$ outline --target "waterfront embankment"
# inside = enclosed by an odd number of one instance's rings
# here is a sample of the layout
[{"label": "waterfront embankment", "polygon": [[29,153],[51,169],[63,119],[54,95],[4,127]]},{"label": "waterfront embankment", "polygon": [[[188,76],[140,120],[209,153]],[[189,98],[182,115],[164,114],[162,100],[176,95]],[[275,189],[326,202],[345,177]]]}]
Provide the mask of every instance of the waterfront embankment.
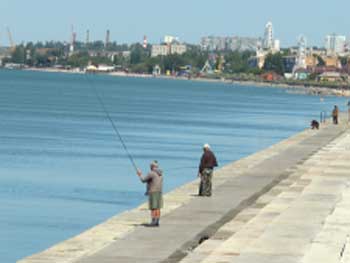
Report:
[{"label": "waterfront embankment", "polygon": [[[347,124],[342,120],[341,125],[335,126],[331,124],[322,125],[320,130],[306,130],[269,148],[223,167],[216,171],[214,181],[214,196],[210,198],[200,198],[196,196],[198,181],[191,182],[165,195],[165,207],[160,228],[156,229],[145,228],[141,224],[147,222],[149,217],[146,204],[116,216],[105,222],[75,237],[38,254],[18,262],[22,263],[55,262],[224,262],[232,262],[288,262],[310,262],[320,255],[319,250],[323,250],[324,258],[337,257],[341,254],[344,259],[348,250],[344,248],[347,244],[346,238],[350,225],[344,216],[350,201],[348,187],[350,183],[347,174],[350,157],[350,136]],[[335,238],[332,237],[335,225],[343,230]],[[324,251],[325,245],[330,248]]]}]

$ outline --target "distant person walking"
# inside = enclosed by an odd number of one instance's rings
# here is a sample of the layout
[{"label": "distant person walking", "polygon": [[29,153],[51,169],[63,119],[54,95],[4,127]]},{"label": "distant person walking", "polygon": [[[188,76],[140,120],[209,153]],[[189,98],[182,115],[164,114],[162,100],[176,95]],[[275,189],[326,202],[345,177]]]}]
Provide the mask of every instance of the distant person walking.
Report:
[{"label": "distant person walking", "polygon": [[147,176],[143,177],[141,170],[137,170],[137,174],[142,182],[147,184],[147,189],[146,194],[149,198],[149,208],[151,212],[151,223],[146,226],[153,227],[158,227],[160,222],[160,210],[163,206],[162,188],[163,186],[163,174],[158,165],[158,161],[153,161],[150,165],[150,171]]},{"label": "distant person walking", "polygon": [[335,105],[333,110],[332,113],[333,120],[333,124],[337,125],[338,124],[339,110],[337,106],[338,105]]},{"label": "distant person walking", "polygon": [[212,179],[214,167],[218,166],[216,158],[214,154],[211,150],[209,144],[205,144],[203,147],[203,154],[200,161],[199,170],[198,176],[200,177],[199,196],[211,196],[212,194]]},{"label": "distant person walking", "polygon": [[348,122],[350,122],[350,99],[347,104],[348,108]]}]

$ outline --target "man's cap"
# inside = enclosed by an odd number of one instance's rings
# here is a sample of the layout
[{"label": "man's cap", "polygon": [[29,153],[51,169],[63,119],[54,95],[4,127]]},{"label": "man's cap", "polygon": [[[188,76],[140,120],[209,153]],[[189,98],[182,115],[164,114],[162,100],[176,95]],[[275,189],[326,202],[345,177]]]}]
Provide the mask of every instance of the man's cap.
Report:
[{"label": "man's cap", "polygon": [[158,167],[158,162],[159,161],[155,160],[151,162],[151,166],[156,167]]},{"label": "man's cap", "polygon": [[206,143],[206,144],[203,145],[203,149],[210,149],[210,145]]}]

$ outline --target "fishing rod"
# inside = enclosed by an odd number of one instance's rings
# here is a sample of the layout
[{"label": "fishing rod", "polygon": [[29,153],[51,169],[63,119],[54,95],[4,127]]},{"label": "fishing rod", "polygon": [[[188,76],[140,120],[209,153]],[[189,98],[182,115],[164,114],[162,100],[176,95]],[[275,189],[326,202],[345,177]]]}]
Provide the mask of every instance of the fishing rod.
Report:
[{"label": "fishing rod", "polygon": [[115,132],[115,134],[121,143],[126,153],[128,158],[137,173],[138,169],[133,157],[132,156],[129,151],[115,123],[111,117],[108,111],[102,98],[95,87],[95,86],[86,74],[85,72],[85,74],[86,78],[90,86],[94,92],[106,116],[111,124],[111,125]]}]

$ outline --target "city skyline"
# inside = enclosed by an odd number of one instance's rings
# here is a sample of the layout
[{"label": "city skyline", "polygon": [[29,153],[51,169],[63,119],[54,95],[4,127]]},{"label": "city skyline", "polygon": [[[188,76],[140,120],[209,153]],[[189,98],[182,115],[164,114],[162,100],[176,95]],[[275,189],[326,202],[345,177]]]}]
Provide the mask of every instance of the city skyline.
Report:
[{"label": "city skyline", "polygon": [[181,41],[198,44],[201,37],[210,35],[221,36],[232,36],[263,37],[265,24],[270,21],[274,24],[274,36],[281,40],[281,47],[296,45],[299,35],[306,35],[309,45],[324,46],[325,36],[334,33],[350,37],[350,21],[346,19],[350,3],[343,0],[334,1],[326,7],[320,7],[316,1],[305,1],[297,0],[287,7],[276,0],[270,0],[263,3],[257,1],[246,3],[234,3],[228,0],[217,0],[215,6],[196,1],[188,2],[181,0],[175,1],[170,10],[168,5],[164,6],[163,1],[157,0],[147,3],[134,1],[124,2],[108,0],[101,0],[98,5],[87,4],[80,0],[74,2],[63,0],[53,8],[44,1],[40,0],[34,2],[21,2],[17,0],[2,0],[2,13],[0,17],[0,46],[9,45],[6,28],[10,28],[15,43],[31,41],[70,41],[72,24],[77,35],[77,40],[84,42],[86,31],[90,30],[90,41],[105,40],[106,29],[111,31],[111,40],[120,43],[126,43],[141,42],[144,35],[148,37],[149,43],[157,43],[167,34],[178,36]]}]

